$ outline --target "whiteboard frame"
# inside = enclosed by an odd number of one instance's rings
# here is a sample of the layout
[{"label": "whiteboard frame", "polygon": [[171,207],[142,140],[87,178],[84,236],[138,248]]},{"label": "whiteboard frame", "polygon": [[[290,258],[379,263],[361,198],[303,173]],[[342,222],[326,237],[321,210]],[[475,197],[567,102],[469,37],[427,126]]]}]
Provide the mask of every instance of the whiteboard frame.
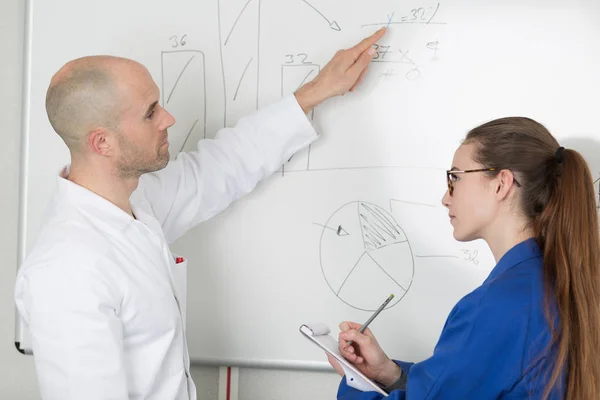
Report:
[{"label": "whiteboard frame", "polygon": [[[22,101],[21,124],[21,143],[19,173],[19,205],[18,218],[17,259],[17,273],[25,258],[26,246],[27,198],[27,184],[29,168],[28,158],[30,123],[29,124],[30,114],[31,75],[32,45],[33,0],[26,0],[25,9],[25,25],[23,63]],[[14,341],[16,349],[23,354],[32,355],[31,342],[27,330],[19,316],[18,312],[15,307],[15,337]]]}]

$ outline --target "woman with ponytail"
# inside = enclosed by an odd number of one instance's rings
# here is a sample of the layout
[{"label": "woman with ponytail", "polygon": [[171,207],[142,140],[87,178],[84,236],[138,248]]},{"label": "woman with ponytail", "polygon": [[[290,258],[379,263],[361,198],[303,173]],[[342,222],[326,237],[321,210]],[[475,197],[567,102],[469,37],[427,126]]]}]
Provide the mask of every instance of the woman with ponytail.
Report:
[{"label": "woman with ponytail", "polygon": [[[389,399],[537,399],[600,400],[600,287],[599,274],[600,248],[596,205],[591,174],[582,156],[576,151],[561,147],[544,126],[528,118],[512,117],[492,121],[471,130],[455,153],[452,168],[447,171],[448,189],[441,202],[448,208],[455,239],[459,241],[485,240],[491,249],[497,264],[483,284],[460,301],[450,313],[431,358],[416,364],[390,360],[379,346],[371,330],[359,333],[360,323],[341,322],[339,341],[341,353],[359,369],[390,393]],[[360,392],[350,387],[343,378],[337,399],[375,400],[383,397],[375,392]],[[333,366],[343,374],[335,360],[329,359]]]}]

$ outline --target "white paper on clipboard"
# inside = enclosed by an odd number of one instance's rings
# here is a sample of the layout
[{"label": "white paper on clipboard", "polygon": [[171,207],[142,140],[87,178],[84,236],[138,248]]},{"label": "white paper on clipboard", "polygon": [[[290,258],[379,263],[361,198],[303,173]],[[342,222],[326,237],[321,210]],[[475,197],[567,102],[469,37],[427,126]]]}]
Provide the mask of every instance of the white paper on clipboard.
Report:
[{"label": "white paper on clipboard", "polygon": [[336,359],[340,364],[344,370],[346,377],[347,384],[352,387],[363,392],[370,391],[374,391],[387,397],[388,395],[381,387],[367,377],[343,357],[339,351],[338,347],[338,343],[334,338],[329,335],[330,330],[325,324],[305,324],[300,327],[300,332],[311,341]]}]

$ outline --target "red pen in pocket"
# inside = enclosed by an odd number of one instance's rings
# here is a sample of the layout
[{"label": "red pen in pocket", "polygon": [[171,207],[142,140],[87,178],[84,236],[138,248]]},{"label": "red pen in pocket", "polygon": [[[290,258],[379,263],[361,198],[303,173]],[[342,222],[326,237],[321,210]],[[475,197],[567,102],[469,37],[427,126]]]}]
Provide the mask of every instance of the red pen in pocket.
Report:
[{"label": "red pen in pocket", "polygon": [[184,258],[182,257],[176,257],[176,264],[182,263],[184,262]]}]

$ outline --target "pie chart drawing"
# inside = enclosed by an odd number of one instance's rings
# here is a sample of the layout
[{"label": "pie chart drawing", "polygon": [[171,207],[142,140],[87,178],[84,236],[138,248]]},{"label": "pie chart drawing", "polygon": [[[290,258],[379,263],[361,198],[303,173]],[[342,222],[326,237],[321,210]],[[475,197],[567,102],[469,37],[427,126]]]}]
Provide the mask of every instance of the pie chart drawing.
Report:
[{"label": "pie chart drawing", "polygon": [[356,201],[345,204],[333,213],[324,226],[320,241],[320,262],[323,275],[329,287],[338,298],[351,307],[366,311],[375,311],[391,293],[396,297],[386,308],[392,307],[402,299],[411,287],[414,275],[414,259],[410,244],[403,230],[388,211],[376,205],[366,202]]}]

